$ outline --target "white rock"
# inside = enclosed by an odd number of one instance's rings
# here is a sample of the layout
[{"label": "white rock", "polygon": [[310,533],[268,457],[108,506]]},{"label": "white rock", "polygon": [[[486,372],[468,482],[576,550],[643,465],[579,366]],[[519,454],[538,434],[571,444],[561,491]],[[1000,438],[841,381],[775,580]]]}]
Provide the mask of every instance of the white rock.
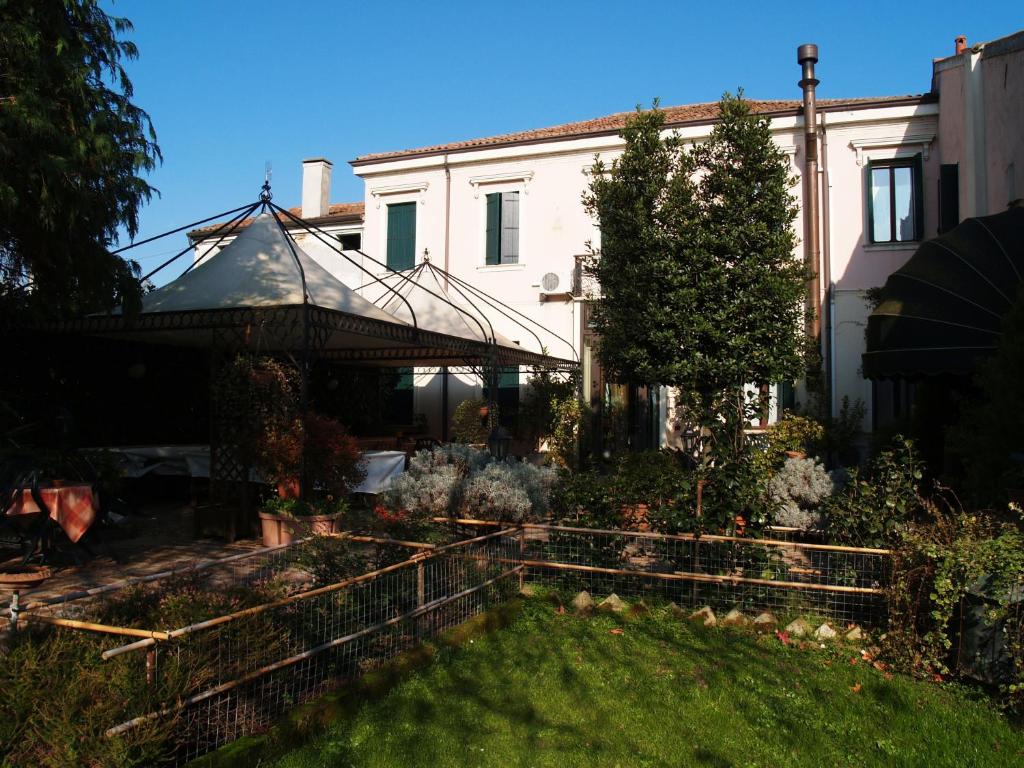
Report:
[{"label": "white rock", "polygon": [[785,630],[791,637],[802,638],[812,634],[813,628],[804,618],[798,618],[786,626]]},{"label": "white rock", "polygon": [[746,627],[751,623],[750,619],[737,609],[732,609],[724,618],[721,622],[723,626]]},{"label": "white rock", "polygon": [[599,603],[597,607],[600,610],[606,610],[618,613],[625,611],[629,606],[614,593],[613,593]]},{"label": "white rock", "polygon": [[815,637],[821,640],[831,640],[836,638],[839,634],[829,624],[824,623],[815,630]]},{"label": "white rock", "polygon": [[865,634],[863,631],[858,625],[853,625],[844,635],[844,640],[851,642],[863,642],[866,638]]},{"label": "white rock", "polygon": [[688,617],[690,621],[702,621],[704,626],[708,627],[712,627],[716,626],[718,621],[715,614],[710,606],[705,606]]},{"label": "white rock", "polygon": [[586,591],[579,592],[571,602],[572,609],[577,612],[582,612],[592,610],[594,606],[594,601],[590,594]]},{"label": "white rock", "polygon": [[760,632],[771,632],[778,626],[778,620],[771,612],[765,611],[758,615],[753,621],[755,629]]}]

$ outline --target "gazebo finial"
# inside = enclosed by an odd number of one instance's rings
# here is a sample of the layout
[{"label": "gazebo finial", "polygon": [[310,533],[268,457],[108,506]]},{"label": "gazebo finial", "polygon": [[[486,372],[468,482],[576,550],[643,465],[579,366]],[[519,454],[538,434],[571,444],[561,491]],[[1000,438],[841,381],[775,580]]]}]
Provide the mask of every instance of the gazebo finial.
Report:
[{"label": "gazebo finial", "polygon": [[264,203],[269,203],[272,199],[270,181],[272,174],[272,165],[268,160],[265,166],[265,180],[262,186],[262,190],[260,194],[260,200]]}]

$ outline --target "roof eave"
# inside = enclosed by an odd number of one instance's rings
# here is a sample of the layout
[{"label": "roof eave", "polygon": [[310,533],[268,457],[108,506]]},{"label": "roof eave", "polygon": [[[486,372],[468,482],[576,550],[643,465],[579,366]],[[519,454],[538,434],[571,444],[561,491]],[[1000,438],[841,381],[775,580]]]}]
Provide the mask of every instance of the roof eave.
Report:
[{"label": "roof eave", "polygon": [[[555,136],[516,139],[454,148],[435,148],[405,151],[389,154],[360,156],[349,161],[352,168],[395,161],[472,152],[504,147],[566,142],[586,138],[617,135],[621,133],[621,127],[603,130],[585,131]],[[885,107],[931,103],[937,100],[937,95],[930,93],[896,98],[880,99],[876,101],[842,103],[818,106],[818,112],[853,111]],[[665,128],[676,128],[716,124],[718,118],[701,118],[699,119],[666,122]],[[802,107],[762,112],[757,116],[774,117],[794,117],[802,114]]]}]

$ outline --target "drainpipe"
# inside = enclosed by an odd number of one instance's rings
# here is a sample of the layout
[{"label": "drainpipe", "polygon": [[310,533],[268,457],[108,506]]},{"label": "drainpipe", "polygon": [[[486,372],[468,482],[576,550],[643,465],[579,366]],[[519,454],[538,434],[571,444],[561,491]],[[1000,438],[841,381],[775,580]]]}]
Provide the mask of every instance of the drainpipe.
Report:
[{"label": "drainpipe", "polygon": [[445,175],[445,213],[444,246],[444,271],[445,269],[444,286],[446,291],[448,287],[448,281],[447,274],[449,270],[450,244],[450,210],[451,188],[451,177],[447,154],[444,154],[443,164]]},{"label": "drainpipe", "polygon": [[824,379],[828,386],[828,414],[835,417],[835,376],[834,353],[835,335],[834,320],[835,298],[835,287],[832,281],[830,255],[830,184],[826,119],[826,112],[820,116],[821,126],[822,185],[822,278],[826,291],[825,304],[823,308],[823,318],[824,328],[822,334],[824,349],[823,359],[824,367]]},{"label": "drainpipe", "polygon": [[[450,244],[450,203],[451,177],[447,154],[445,154],[443,164],[445,175],[445,203],[444,258],[444,288],[446,293],[448,288],[448,279]],[[442,442],[448,443],[449,437],[449,366],[442,366],[441,372],[442,382],[442,392],[441,396],[442,402]]]},{"label": "drainpipe", "polygon": [[798,62],[802,67],[803,76],[799,84],[803,92],[803,103],[805,155],[804,184],[804,251],[805,266],[810,274],[807,290],[807,305],[810,315],[806,324],[806,332],[809,338],[820,343],[821,323],[821,306],[819,266],[820,251],[819,240],[817,120],[815,89],[819,82],[815,77],[815,65],[818,60],[818,47],[814,44],[805,44],[798,47]]}]

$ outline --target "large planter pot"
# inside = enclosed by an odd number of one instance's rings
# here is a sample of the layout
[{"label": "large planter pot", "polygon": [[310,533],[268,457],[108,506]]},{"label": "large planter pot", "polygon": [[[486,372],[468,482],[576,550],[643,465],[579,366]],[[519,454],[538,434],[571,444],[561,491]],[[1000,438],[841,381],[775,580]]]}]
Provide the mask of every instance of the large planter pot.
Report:
[{"label": "large planter pot", "polygon": [[296,539],[300,539],[313,535],[327,535],[335,533],[340,529],[338,524],[344,513],[340,512],[328,515],[314,515],[298,517],[286,517],[273,513],[261,511],[259,515],[264,546],[275,546],[289,544]]},{"label": "large planter pot", "polygon": [[43,566],[26,565],[24,566],[5,566],[0,569],[0,587],[17,590],[26,589],[37,586],[51,576],[51,571],[49,567]]}]

